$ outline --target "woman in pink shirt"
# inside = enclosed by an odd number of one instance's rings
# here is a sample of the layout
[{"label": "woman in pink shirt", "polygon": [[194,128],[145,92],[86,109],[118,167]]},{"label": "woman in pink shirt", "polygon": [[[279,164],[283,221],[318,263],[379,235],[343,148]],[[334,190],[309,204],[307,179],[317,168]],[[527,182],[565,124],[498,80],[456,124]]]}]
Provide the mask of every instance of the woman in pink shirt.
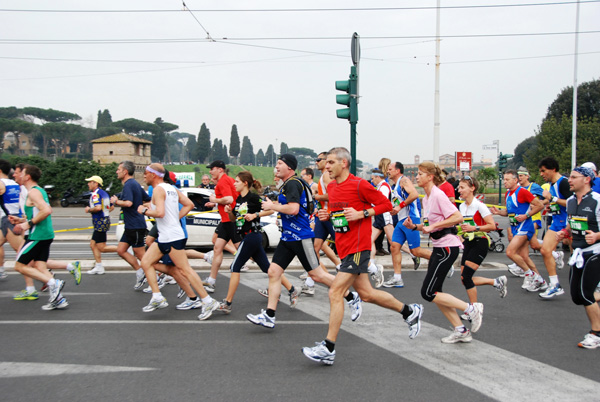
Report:
[{"label": "woman in pink shirt", "polygon": [[[463,217],[452,202],[448,198],[437,186],[443,181],[440,168],[431,162],[420,163],[417,178],[417,185],[423,188],[426,194],[423,203],[422,223],[415,225],[409,218],[404,222],[405,226],[413,230],[418,230],[430,235],[433,243],[433,248],[428,267],[427,273],[421,289],[421,295],[425,300],[435,303],[455,329],[453,333],[441,339],[443,343],[471,342],[472,338],[471,332],[476,333],[481,325],[483,310],[483,305],[479,303],[469,304],[442,290],[444,280],[453,263],[457,259],[462,243],[456,234],[457,230],[455,226],[463,222]],[[463,324],[456,309],[463,311],[471,320],[471,330],[467,329]]]}]

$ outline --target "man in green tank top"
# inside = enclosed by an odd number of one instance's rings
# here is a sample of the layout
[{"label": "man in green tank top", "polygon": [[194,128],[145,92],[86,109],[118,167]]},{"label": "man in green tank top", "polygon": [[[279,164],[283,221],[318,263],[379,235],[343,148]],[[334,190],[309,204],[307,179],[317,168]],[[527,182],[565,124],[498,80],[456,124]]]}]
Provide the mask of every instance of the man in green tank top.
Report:
[{"label": "man in green tank top", "polygon": [[[22,174],[22,182],[29,192],[24,206],[25,218],[19,218],[12,215],[9,219],[15,226],[15,233],[29,230],[29,234],[26,242],[17,255],[15,269],[23,275],[40,281],[49,285],[49,303],[41,308],[47,310],[62,309],[69,305],[67,301],[60,293],[64,285],[64,281],[53,278],[52,274],[47,270],[47,263],[51,244],[54,238],[54,234],[51,217],[52,210],[49,203],[47,193],[37,184],[42,173],[38,167],[31,165],[26,165]],[[34,267],[27,266],[32,260],[34,263]]]}]

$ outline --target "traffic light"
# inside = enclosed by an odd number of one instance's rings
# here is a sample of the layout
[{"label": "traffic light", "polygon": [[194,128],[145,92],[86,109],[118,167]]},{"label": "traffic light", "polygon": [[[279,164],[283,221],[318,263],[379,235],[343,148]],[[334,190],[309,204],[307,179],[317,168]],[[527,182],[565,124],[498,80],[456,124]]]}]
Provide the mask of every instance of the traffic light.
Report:
[{"label": "traffic light", "polygon": [[357,95],[358,81],[358,77],[355,66],[352,65],[349,80],[341,81],[336,81],[335,84],[336,90],[346,92],[346,94],[340,94],[336,95],[336,104],[349,106],[347,108],[335,110],[338,118],[345,119],[352,123],[356,123],[358,120]]},{"label": "traffic light", "polygon": [[510,159],[515,155],[511,154],[504,154],[500,153],[499,155],[498,162],[498,166],[500,171],[502,171],[507,168],[508,159]]}]

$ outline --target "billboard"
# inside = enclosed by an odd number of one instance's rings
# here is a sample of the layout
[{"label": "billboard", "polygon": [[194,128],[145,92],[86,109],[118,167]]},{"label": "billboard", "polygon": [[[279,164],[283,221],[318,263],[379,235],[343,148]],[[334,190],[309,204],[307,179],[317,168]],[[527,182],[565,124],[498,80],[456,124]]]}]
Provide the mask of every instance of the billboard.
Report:
[{"label": "billboard", "polygon": [[[194,187],[195,185],[195,172],[174,172],[177,178],[180,182],[182,187]],[[183,182],[187,179],[187,184]]]},{"label": "billboard", "polygon": [[456,168],[457,171],[471,171],[472,163],[472,153],[470,152],[456,152],[455,154]]}]

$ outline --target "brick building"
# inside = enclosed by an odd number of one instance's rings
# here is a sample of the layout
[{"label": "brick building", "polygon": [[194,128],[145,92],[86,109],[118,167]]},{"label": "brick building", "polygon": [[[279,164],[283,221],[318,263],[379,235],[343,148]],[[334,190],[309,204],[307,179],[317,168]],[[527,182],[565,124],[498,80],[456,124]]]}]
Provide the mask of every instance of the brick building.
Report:
[{"label": "brick building", "polygon": [[123,132],[120,133],[92,140],[93,152],[93,160],[102,165],[106,165],[115,162],[117,164],[125,160],[133,161],[136,166],[135,178],[138,182],[143,183],[143,174],[145,167],[151,163],[151,148],[152,142]]}]

